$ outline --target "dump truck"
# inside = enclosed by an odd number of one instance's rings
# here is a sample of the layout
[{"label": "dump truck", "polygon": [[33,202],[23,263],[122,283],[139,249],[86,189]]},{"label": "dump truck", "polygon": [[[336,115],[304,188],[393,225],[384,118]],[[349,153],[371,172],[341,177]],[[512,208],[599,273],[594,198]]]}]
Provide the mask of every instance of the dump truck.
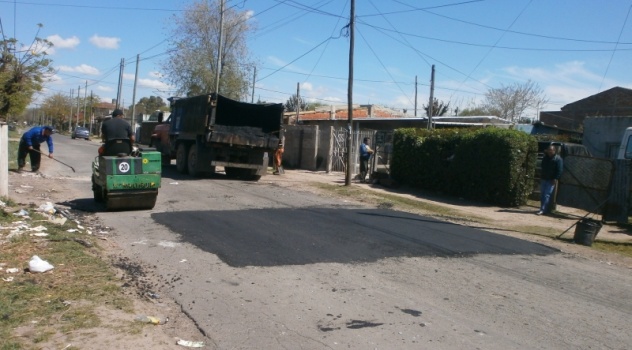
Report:
[{"label": "dump truck", "polygon": [[92,166],[92,188],[95,201],[105,203],[107,211],[141,209],[152,209],[155,205],[158,194],[158,190],[161,186],[161,154],[152,148],[140,148],[129,153],[125,152],[115,156],[97,156],[94,160]]},{"label": "dump truck", "polygon": [[160,120],[152,135],[151,145],[161,152],[163,164],[169,164],[172,159],[176,159],[176,167],[178,171],[195,177],[214,173],[217,167],[223,167],[227,176],[249,180],[258,180],[267,172],[269,157],[279,145],[283,112],[283,104],[254,104],[236,101],[214,93],[185,98],[170,98],[171,114],[167,120]]}]

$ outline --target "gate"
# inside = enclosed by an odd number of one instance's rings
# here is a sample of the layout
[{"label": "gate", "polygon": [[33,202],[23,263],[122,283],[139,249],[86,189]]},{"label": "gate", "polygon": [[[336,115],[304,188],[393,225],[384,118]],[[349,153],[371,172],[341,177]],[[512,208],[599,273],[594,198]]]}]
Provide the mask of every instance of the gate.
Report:
[{"label": "gate", "polygon": [[[347,158],[347,142],[348,130],[344,128],[333,129],[331,139],[333,144],[331,148],[332,155],[330,155],[332,162],[331,171],[338,172],[346,172]],[[351,155],[353,162],[351,169],[352,175],[359,173],[359,147],[365,137],[367,137],[372,140],[371,145],[373,148],[375,131],[371,130],[362,130],[352,132],[352,138]],[[370,162],[369,167],[369,175],[373,170],[372,164],[375,162]]]},{"label": "gate", "polygon": [[557,196],[557,203],[567,206],[582,209],[589,212],[598,213],[604,213],[606,204],[610,197],[610,186],[613,175],[614,168],[613,161],[609,159],[578,156],[568,156],[564,158],[564,167]]}]

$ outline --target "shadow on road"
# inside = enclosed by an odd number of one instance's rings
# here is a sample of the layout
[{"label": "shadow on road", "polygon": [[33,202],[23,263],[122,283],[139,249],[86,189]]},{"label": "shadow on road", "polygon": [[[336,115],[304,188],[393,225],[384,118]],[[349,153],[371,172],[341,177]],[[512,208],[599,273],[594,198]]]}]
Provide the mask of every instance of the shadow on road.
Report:
[{"label": "shadow on road", "polygon": [[328,262],[339,263],[365,263],[391,257],[461,257],[479,254],[529,254],[544,255],[554,253],[558,250],[538,244],[481,230],[444,222],[412,214],[378,209],[351,209],[302,208],[298,209],[259,209],[232,211],[195,211],[152,213],[152,219],[180,235],[182,241],[193,244],[205,251],[215,254],[232,267],[298,265]]}]

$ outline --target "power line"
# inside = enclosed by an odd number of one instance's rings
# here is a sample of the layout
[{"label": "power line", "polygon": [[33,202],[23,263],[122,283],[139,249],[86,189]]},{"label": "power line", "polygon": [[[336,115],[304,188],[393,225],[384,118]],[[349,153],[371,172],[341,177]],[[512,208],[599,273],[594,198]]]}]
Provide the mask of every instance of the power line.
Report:
[{"label": "power line", "polygon": [[558,52],[613,52],[618,50],[621,51],[632,51],[632,48],[616,49],[573,49],[551,48],[541,48],[519,47],[514,47],[494,45],[482,44],[438,38],[416,34],[403,32],[395,29],[390,29],[367,23],[363,21],[358,21],[362,24],[377,29],[396,33],[400,35],[413,37],[423,39],[442,42],[461,45],[490,48],[523,51]]},{"label": "power line", "polygon": [[[490,48],[487,52],[481,59],[467,76],[461,83],[459,87],[463,85],[471,76],[478,68],[489,55],[497,44],[501,41],[506,33],[505,31],[496,41],[493,47]],[[526,10],[530,5],[533,1],[534,0],[530,0],[527,4],[514,19],[508,27],[507,30],[508,30],[513,26]]]},{"label": "power line", "polygon": [[22,5],[46,6],[51,7],[58,7],[81,8],[97,9],[110,10],[123,10],[146,11],[176,12],[181,12],[185,10],[177,9],[155,8],[129,7],[106,6],[84,5],[67,4],[55,3],[42,3],[22,1],[8,0],[0,0],[0,3],[14,3]]},{"label": "power line", "polygon": [[615,45],[615,50],[613,50],[608,63],[601,82],[599,88],[598,92],[600,92],[608,72],[615,53],[622,35],[624,29],[627,23],[630,13],[632,9],[632,4],[628,9],[625,19],[618,36],[617,41]]},{"label": "power line", "polygon": [[375,14],[361,15],[357,16],[358,18],[367,17],[372,17],[388,15],[395,14],[407,13],[419,11],[425,11],[433,9],[456,6],[485,1],[483,0],[472,0],[456,3],[447,4],[421,8],[417,8],[409,5],[407,5],[414,8],[411,10],[404,10],[388,12],[383,13],[381,12]]},{"label": "power line", "polygon": [[[395,80],[390,72],[379,57],[370,44],[366,39],[362,33],[356,28],[356,29],[367,46],[373,54],[385,71],[391,78],[393,81]],[[412,100],[410,98],[403,90],[400,85],[396,83],[396,85],[402,93],[408,99],[411,104],[414,104]]]},{"label": "power line", "polygon": [[[562,37],[549,35],[537,34],[505,29],[491,26],[468,21],[463,20],[456,18],[440,14],[413,6],[405,3],[399,0],[392,0],[395,2],[412,8],[421,10],[430,14],[450,20],[466,24],[480,27],[493,30],[515,34],[549,39],[566,41],[583,42],[592,43],[611,44],[615,44],[615,42],[598,40],[578,39],[576,38]],[[619,44],[632,44],[629,42],[624,43]]]}]

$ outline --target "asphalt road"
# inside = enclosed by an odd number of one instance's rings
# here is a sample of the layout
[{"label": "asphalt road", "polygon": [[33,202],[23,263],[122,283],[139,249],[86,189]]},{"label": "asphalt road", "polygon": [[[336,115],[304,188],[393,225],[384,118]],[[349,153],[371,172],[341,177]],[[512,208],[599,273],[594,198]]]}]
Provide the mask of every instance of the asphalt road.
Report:
[{"label": "asphalt road", "polygon": [[[561,253],[542,245],[411,214],[360,206],[274,185],[264,178],[256,183],[229,180],[220,175],[209,179],[193,179],[177,174],[172,166],[165,168],[157,205],[153,210],[109,213],[93,203],[89,186],[83,180],[73,206],[97,213],[106,225],[115,229],[117,242],[127,255],[149,263],[167,281],[161,291],[177,300],[209,338],[211,349],[534,349],[627,349],[632,342],[629,324],[632,314],[632,279],[628,269]],[[76,147],[86,141],[64,139],[58,135],[60,154],[72,154],[72,161],[89,163],[73,176],[84,180],[97,147]]]}]

